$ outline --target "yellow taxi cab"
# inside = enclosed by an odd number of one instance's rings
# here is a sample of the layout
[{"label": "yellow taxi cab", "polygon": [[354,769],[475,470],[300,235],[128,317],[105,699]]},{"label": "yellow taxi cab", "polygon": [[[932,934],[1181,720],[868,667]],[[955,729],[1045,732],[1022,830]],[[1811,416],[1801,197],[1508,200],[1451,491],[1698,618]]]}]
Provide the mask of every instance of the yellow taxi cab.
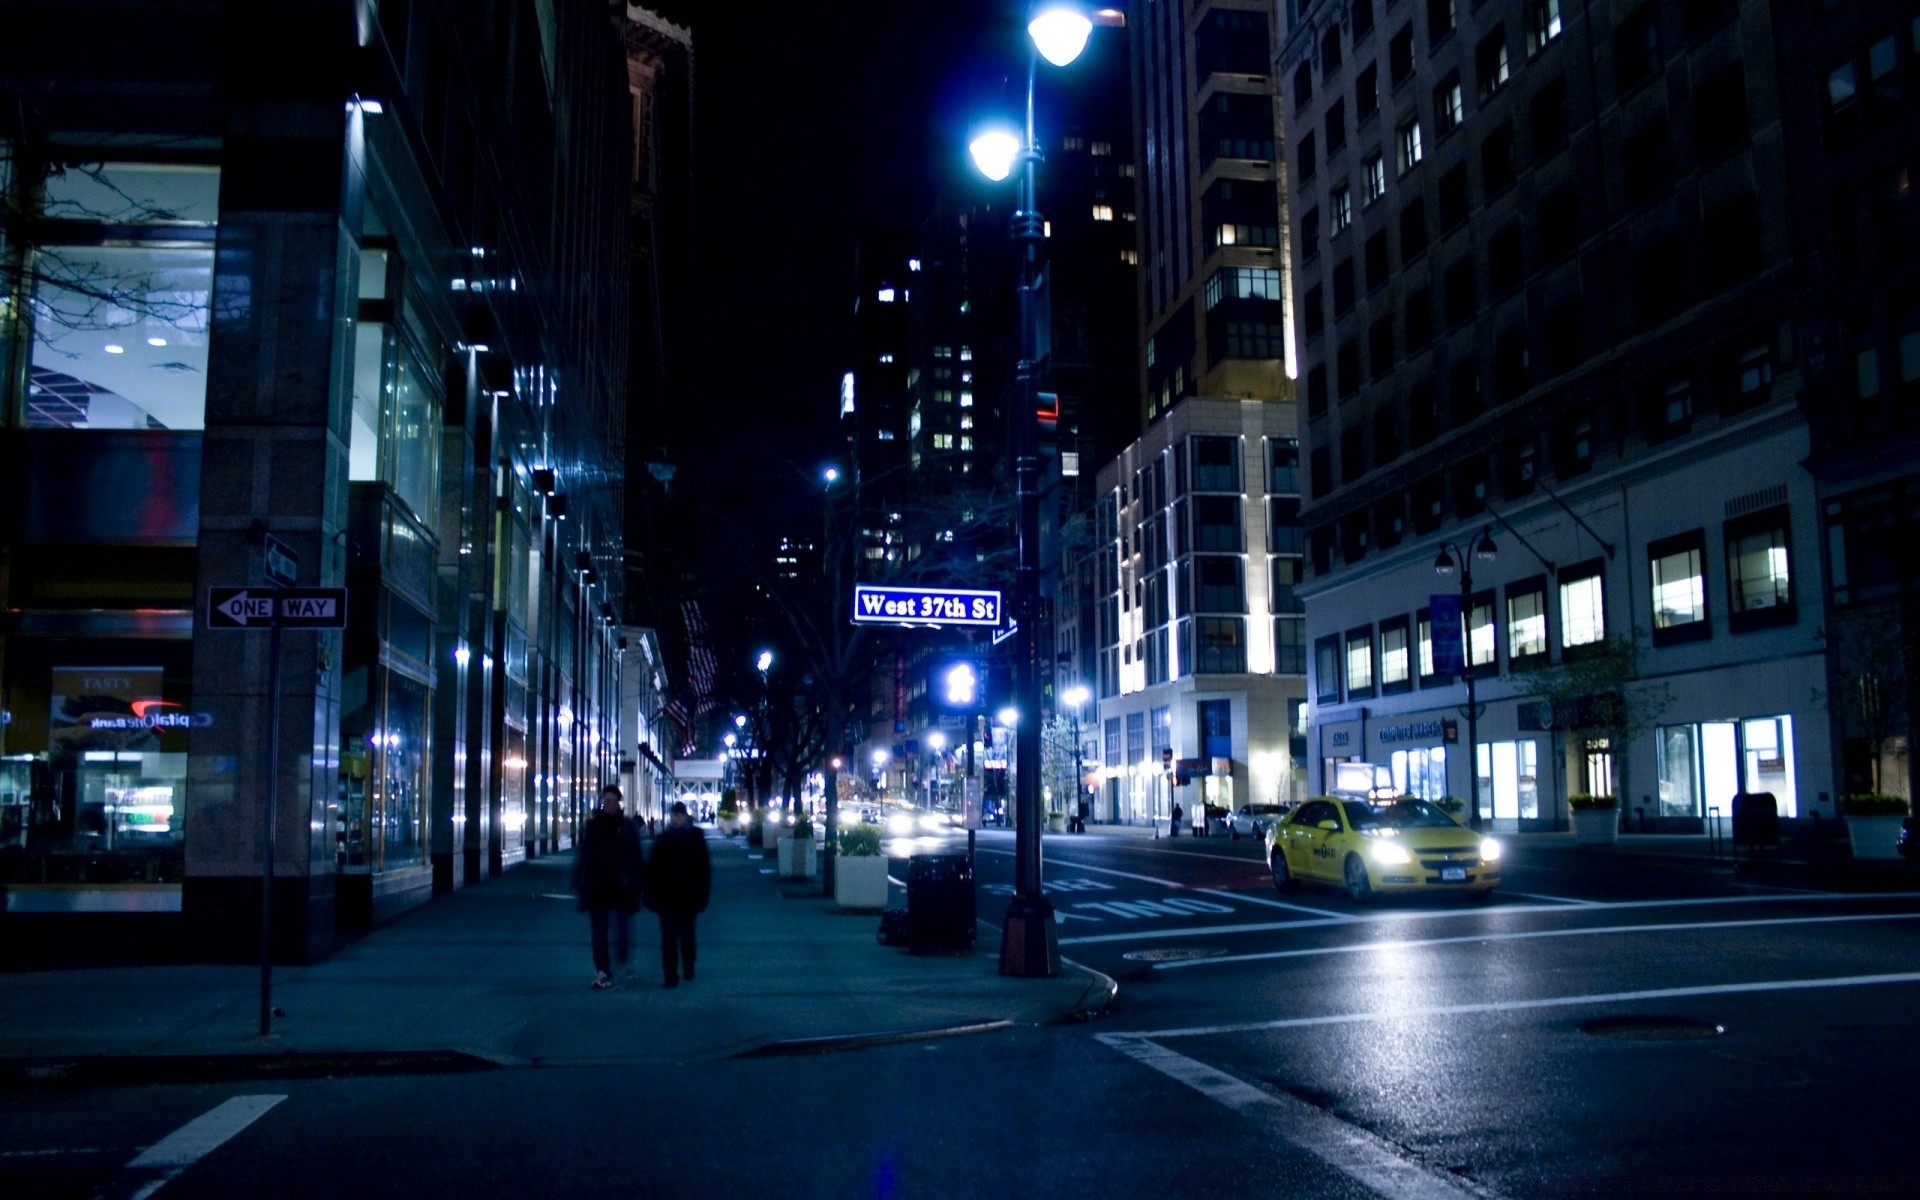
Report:
[{"label": "yellow taxi cab", "polygon": [[1286,891],[1303,881],[1343,886],[1353,900],[1363,903],[1376,893],[1461,892],[1487,899],[1500,881],[1501,846],[1496,840],[1476,834],[1439,807],[1422,800],[1404,798],[1380,804],[1350,799],[1318,798],[1301,804],[1266,833],[1267,856],[1276,888]]}]

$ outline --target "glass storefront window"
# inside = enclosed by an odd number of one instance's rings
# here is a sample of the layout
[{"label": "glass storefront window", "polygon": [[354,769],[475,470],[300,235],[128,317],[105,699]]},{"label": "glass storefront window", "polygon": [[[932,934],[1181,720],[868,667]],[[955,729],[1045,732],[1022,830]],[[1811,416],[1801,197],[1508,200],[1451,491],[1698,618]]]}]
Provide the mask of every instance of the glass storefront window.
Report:
[{"label": "glass storefront window", "polygon": [[1791,715],[1747,719],[1741,723],[1742,763],[1742,784],[1747,792],[1769,792],[1774,795],[1779,814],[1783,817],[1797,816],[1797,797],[1794,780],[1794,759]]},{"label": "glass storefront window", "polygon": [[1483,813],[1490,805],[1492,817],[1499,820],[1538,819],[1538,744],[1531,740],[1506,742],[1480,743],[1476,757]]},{"label": "glass storefront window", "polygon": [[1659,815],[1665,817],[1702,817],[1715,808],[1723,819],[1730,817],[1733,796],[1741,792],[1771,792],[1781,817],[1797,816],[1792,716],[1783,715],[1662,727],[1656,731],[1659,784]]},{"label": "glass storefront window", "polygon": [[29,308],[32,331],[31,370],[25,400],[25,424],[33,428],[198,430],[204,427],[208,348],[214,256],[210,249],[63,245],[41,247],[33,253],[33,269],[38,278]]},{"label": "glass storefront window", "polygon": [[1702,811],[1699,804],[1696,732],[1694,726],[1668,726],[1657,730],[1656,746],[1658,779],[1658,816],[1690,816]]},{"label": "glass storefront window", "polygon": [[440,401],[435,387],[414,349],[387,324],[363,320],[356,329],[353,380],[352,426],[349,444],[349,478],[358,481],[382,481],[388,483],[415,516],[431,528],[436,524]]},{"label": "glass storefront window", "polygon": [[1438,747],[1392,751],[1389,765],[1395,787],[1404,795],[1431,801],[1442,799],[1448,795],[1446,773],[1446,748]]}]

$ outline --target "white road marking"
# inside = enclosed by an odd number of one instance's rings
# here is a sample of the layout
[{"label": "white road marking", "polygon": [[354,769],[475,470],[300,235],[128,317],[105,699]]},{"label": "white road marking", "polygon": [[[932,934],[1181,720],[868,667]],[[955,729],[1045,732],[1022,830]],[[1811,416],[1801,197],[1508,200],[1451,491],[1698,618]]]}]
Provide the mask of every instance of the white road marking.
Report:
[{"label": "white road marking", "polygon": [[1556,903],[1573,906],[1594,906],[1604,903],[1594,900],[1514,891],[1501,888],[1501,894]]},{"label": "white road marking", "polygon": [[[1047,858],[1047,865],[1069,868],[1101,874],[1121,877],[1154,884],[1171,889],[1186,889],[1188,885],[1175,881],[1157,877],[1107,868],[1096,867],[1079,864],[1056,858]],[[1013,857],[1015,852],[981,847],[979,853]]]},{"label": "white road marking", "polygon": [[[1056,858],[1046,860],[1051,864],[1077,870],[1121,877],[1154,884],[1173,890],[1183,890],[1225,898],[1238,902],[1279,908],[1344,921],[1356,919],[1329,910],[1313,908],[1260,897],[1245,896],[1231,891],[1198,887],[1172,880],[1130,872],[1075,863]],[[984,850],[980,852],[1011,856],[1012,851]]]},{"label": "white road marking", "polygon": [[1260,1125],[1272,1138],[1292,1143],[1388,1200],[1468,1200],[1490,1194],[1422,1166],[1390,1143],[1295,1097],[1258,1088],[1232,1075],[1143,1038],[1102,1033],[1097,1040]]},{"label": "white road marking", "polygon": [[1295,904],[1218,889],[1197,888],[1192,890],[1205,894],[1218,896],[1241,902],[1309,914],[1314,916],[1332,918],[1348,921],[1359,919],[1333,911]]},{"label": "white road marking", "polygon": [[0,1158],[74,1156],[104,1154],[118,1152],[112,1148],[74,1148],[70,1149],[55,1149],[0,1151]]},{"label": "white road marking", "polygon": [[1228,963],[1239,963],[1276,959],[1419,949],[1434,946],[1563,937],[1707,930],[1712,931],[1760,927],[1862,922],[1920,920],[1920,913],[1856,914],[1834,916],[1689,922],[1637,925],[1619,925],[1481,934],[1428,939],[1384,941],[1351,945],[1297,949],[1158,963],[1154,970],[1174,970]]},{"label": "white road marking", "polygon": [[1592,1007],[1652,1000],[1920,983],[1920,972],[1895,973],[1792,980],[1776,980],[1537,998],[1325,1015],[1267,1021],[1107,1035],[1111,1037],[1153,1039],[1224,1035],[1285,1029],[1437,1017],[1511,1012],[1564,1007]]},{"label": "white road marking", "polygon": [[[1881,893],[1813,893],[1791,897],[1769,895],[1607,902],[1598,902],[1573,908],[1551,908],[1529,905],[1498,905],[1487,907],[1381,913],[1287,922],[1258,922],[1178,928],[1155,931],[1155,937],[1199,937],[1318,928],[1367,922],[1406,922],[1454,919],[1510,914],[1544,915],[1683,907],[1902,899],[1912,901],[1919,897],[1909,892],[1885,892]],[[1107,934],[1070,939],[1075,944],[1128,940],[1138,934]]]},{"label": "white road marking", "polygon": [[134,1192],[131,1200],[145,1200],[194,1164],[241,1132],[288,1097],[284,1095],[244,1095],[231,1098],[172,1132],[127,1163],[124,1170],[161,1171],[162,1175]]}]

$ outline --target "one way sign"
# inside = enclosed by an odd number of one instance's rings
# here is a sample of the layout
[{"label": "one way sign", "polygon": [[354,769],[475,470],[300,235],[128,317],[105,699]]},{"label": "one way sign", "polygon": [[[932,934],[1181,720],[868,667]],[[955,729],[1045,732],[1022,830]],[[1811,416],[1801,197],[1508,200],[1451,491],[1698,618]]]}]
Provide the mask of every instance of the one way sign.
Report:
[{"label": "one way sign", "polygon": [[336,629],[346,627],[347,597],[345,588],[276,589],[253,587],[212,587],[209,591],[207,620],[211,629],[269,629],[277,623],[281,628]]}]

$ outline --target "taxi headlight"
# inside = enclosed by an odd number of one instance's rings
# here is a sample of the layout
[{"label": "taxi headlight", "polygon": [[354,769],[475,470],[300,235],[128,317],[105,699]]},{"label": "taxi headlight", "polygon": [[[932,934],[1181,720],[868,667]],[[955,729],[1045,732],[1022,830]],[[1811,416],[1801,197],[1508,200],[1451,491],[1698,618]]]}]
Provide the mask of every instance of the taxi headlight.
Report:
[{"label": "taxi headlight", "polygon": [[1378,841],[1372,847],[1370,853],[1375,862],[1383,865],[1396,866],[1407,865],[1412,861],[1411,856],[1405,847],[1393,841]]},{"label": "taxi headlight", "polygon": [[915,830],[915,820],[912,816],[905,814],[896,814],[889,817],[886,823],[888,831],[895,836],[910,836]]},{"label": "taxi headlight", "polygon": [[1502,852],[1502,846],[1496,839],[1486,838],[1480,842],[1480,854],[1483,862],[1494,862],[1500,859]]},{"label": "taxi headlight", "polygon": [[920,816],[919,821],[920,829],[928,831],[940,831],[946,827],[946,820],[942,815],[934,813],[927,813]]}]

